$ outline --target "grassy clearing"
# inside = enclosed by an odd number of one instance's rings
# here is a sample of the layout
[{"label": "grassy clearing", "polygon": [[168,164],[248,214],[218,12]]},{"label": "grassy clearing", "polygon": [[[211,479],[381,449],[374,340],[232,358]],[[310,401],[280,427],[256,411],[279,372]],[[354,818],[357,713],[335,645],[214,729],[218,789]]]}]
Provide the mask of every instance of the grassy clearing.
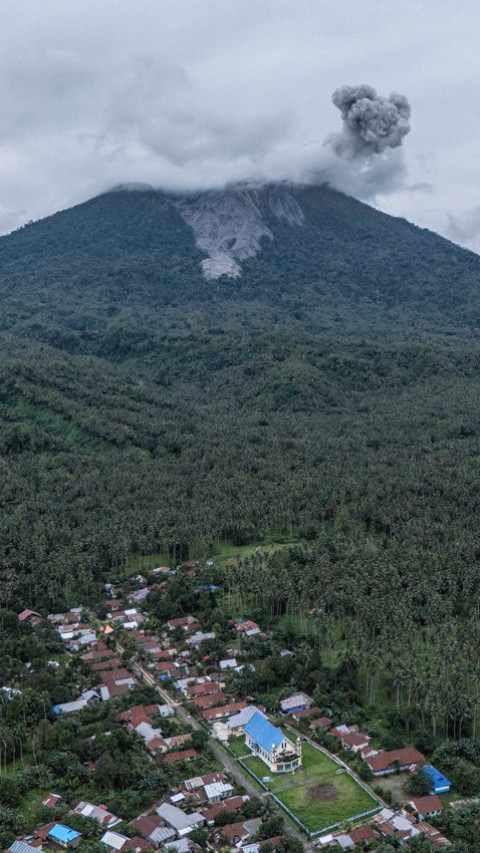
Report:
[{"label": "grassy clearing", "polygon": [[304,743],[302,747],[302,767],[293,773],[271,775],[263,760],[253,755],[244,760],[245,765],[261,780],[266,776],[272,777],[265,785],[309,830],[313,832],[343,820],[348,820],[363,812],[375,807],[376,801],[357,784],[355,780],[335,762],[322,752],[310,744]]},{"label": "grassy clearing", "polygon": [[350,819],[376,806],[376,801],[358,785],[352,777],[344,771],[340,771],[338,774],[313,783],[293,787],[275,793],[278,798],[310,831],[314,832],[341,821]]},{"label": "grassy clearing", "polygon": [[[262,777],[271,776],[268,766],[259,758],[252,755],[244,759],[244,763],[261,781],[264,778]],[[270,783],[266,783],[269,790],[271,790]],[[272,779],[275,777],[271,777]]]},{"label": "grassy clearing", "polygon": [[232,752],[238,757],[244,756],[244,755],[248,756],[251,752],[249,748],[245,743],[245,736],[236,736],[238,737],[231,736],[228,741],[228,745]]}]

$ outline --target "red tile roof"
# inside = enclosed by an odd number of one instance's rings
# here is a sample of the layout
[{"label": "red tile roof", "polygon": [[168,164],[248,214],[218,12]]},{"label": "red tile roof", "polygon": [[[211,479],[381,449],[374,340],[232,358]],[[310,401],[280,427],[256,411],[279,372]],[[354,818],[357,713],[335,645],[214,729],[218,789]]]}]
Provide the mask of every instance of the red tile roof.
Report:
[{"label": "red tile roof", "polygon": [[203,709],[210,708],[216,705],[227,702],[227,697],[222,691],[213,693],[197,697],[193,699],[193,702],[197,708]]},{"label": "red tile roof", "polygon": [[214,693],[219,691],[221,689],[219,684],[216,682],[205,682],[203,683],[194,685],[187,687],[185,692],[188,697],[190,697]]},{"label": "red tile roof", "polygon": [[378,837],[378,835],[371,826],[365,826],[363,827],[359,827],[347,833],[348,834],[354,845],[361,843],[359,842],[370,840]]},{"label": "red tile roof", "polygon": [[195,749],[189,749],[182,751],[169,753],[163,756],[164,762],[169,763],[185,760],[190,760],[196,758],[198,754]]},{"label": "red tile roof", "polygon": [[216,815],[223,811],[233,812],[243,807],[243,799],[241,796],[237,796],[214,804],[207,808],[200,809],[200,812],[208,823],[215,820]]},{"label": "red tile roof", "polygon": [[202,712],[203,719],[210,720],[219,719],[224,716],[231,716],[242,710],[248,706],[248,702],[235,702],[224,706],[208,709]]},{"label": "red tile roof", "polygon": [[371,769],[375,773],[386,769],[392,767],[397,761],[400,767],[413,765],[425,760],[424,755],[416,749],[412,747],[405,748],[391,751],[381,752],[376,755],[368,757],[366,760]]},{"label": "red tile roof", "polygon": [[18,621],[22,622],[34,617],[42,618],[40,614],[32,610],[27,609],[23,611],[18,615]]},{"label": "red tile roof", "polygon": [[440,798],[436,795],[431,795],[427,796],[411,799],[415,809],[419,815],[427,816],[432,813],[442,810],[443,807]]}]

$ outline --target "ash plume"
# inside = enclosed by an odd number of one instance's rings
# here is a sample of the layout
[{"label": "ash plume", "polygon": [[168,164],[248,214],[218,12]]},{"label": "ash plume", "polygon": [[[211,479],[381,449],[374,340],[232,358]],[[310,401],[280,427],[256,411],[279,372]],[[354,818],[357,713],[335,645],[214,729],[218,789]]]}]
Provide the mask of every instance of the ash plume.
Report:
[{"label": "ash plume", "polygon": [[406,97],[393,92],[388,98],[380,96],[373,87],[363,84],[355,86],[342,86],[333,91],[332,100],[341,113],[343,124],[341,132],[329,135],[323,144],[330,153],[310,177],[312,181],[323,179],[336,189],[366,200],[373,199],[378,195],[390,193],[405,186],[406,168],[401,147],[404,136],[409,132],[410,106]]},{"label": "ash plume", "polygon": [[406,97],[393,92],[387,99],[378,95],[375,89],[367,85],[343,86],[333,92],[332,101],[341,112],[344,125],[342,133],[333,135],[329,140],[337,155],[355,157],[360,155],[380,154],[388,148],[395,148],[401,145],[403,138],[409,131],[410,106]]}]

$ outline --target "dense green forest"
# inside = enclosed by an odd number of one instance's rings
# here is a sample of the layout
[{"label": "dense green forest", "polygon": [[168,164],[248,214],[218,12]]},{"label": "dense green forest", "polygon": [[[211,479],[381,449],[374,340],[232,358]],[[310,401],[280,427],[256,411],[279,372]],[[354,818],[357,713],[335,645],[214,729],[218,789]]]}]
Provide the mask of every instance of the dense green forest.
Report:
[{"label": "dense green forest", "polygon": [[[274,234],[257,257],[245,261],[241,278],[206,281],[199,272],[202,255],[170,198],[157,192],[113,192],[22,229],[0,240],[0,465],[1,606],[54,608],[95,598],[101,578],[114,574],[131,553],[171,552],[171,556],[205,557],[216,542],[226,539],[240,545],[264,540],[268,535],[302,540],[335,553],[338,590],[373,562],[408,603],[409,618],[423,619],[427,599],[439,627],[458,613],[473,620],[477,601],[478,545],[478,437],[480,290],[480,259],[435,235],[380,213],[325,187],[293,189],[306,217],[302,227],[271,220],[261,193],[257,197]],[[384,590],[369,592],[375,619],[380,595],[388,598],[392,587],[386,578]],[[295,567],[295,582],[301,585],[303,569]]]}]

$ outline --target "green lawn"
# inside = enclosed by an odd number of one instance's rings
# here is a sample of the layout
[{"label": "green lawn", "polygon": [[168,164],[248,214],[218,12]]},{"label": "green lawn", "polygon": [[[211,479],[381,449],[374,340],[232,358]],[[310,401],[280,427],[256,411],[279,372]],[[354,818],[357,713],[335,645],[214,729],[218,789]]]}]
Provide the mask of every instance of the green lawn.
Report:
[{"label": "green lawn", "polygon": [[344,770],[339,773],[310,784],[305,784],[275,792],[278,798],[310,831],[315,832],[338,822],[350,819],[361,813],[373,808],[377,805],[376,801],[359,786]]},{"label": "green lawn", "polygon": [[[268,767],[261,759],[257,757],[252,755],[244,759],[244,763],[261,781],[264,776],[268,776],[271,775]],[[270,783],[267,784],[270,790]],[[271,776],[272,780],[275,778]]]},{"label": "green lawn", "polygon": [[357,784],[355,780],[335,762],[322,752],[310,744],[302,743],[302,767],[293,773],[270,775],[267,765],[259,758],[252,755],[243,760],[245,764],[261,781],[265,775],[272,779],[264,784],[310,831],[314,832],[343,820],[348,820],[363,812],[375,807],[376,801]]},{"label": "green lawn", "polygon": [[[231,736],[228,741],[228,746],[235,755],[239,757],[250,754],[251,750],[249,748],[245,743],[245,736],[236,736],[238,737]],[[267,770],[266,766],[264,765]]]}]

